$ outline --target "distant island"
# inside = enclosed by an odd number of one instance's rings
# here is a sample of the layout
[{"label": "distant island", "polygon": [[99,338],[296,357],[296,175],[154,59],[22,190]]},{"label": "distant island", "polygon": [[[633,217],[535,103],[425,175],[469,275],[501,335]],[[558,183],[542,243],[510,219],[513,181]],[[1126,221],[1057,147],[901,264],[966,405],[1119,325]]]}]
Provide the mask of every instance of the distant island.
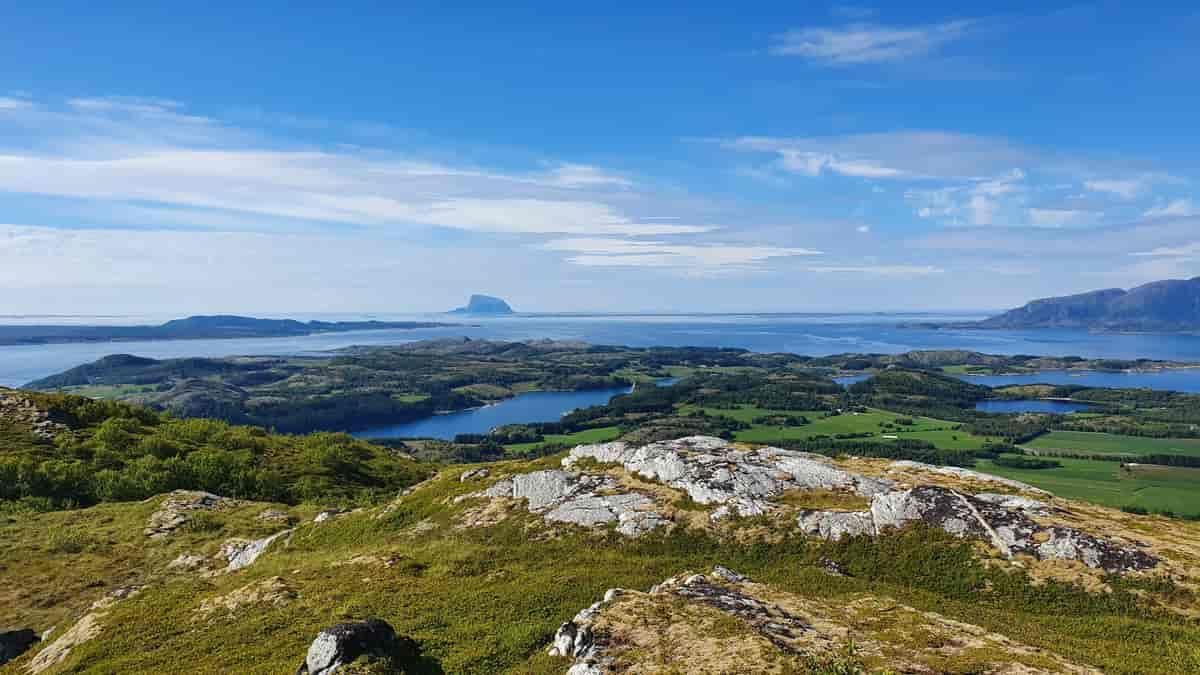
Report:
[{"label": "distant island", "polygon": [[1021,307],[976,323],[972,327],[1004,329],[1047,328],[1081,328],[1095,330],[1126,331],[1200,331],[1200,276],[1186,280],[1166,280],[1149,283],[1127,290],[1117,288],[1100,290],[1073,295],[1035,300]]},{"label": "distant island", "polygon": [[452,326],[457,324],[428,322],[346,321],[331,322],[319,321],[304,322],[290,319],[267,319],[229,315],[208,315],[172,320],[160,325],[109,326],[43,325],[18,325],[0,326],[0,346],[40,344],[145,340],[216,339],[302,336],[317,333],[389,329],[409,329]]},{"label": "distant island", "polygon": [[489,315],[507,315],[515,313],[507,302],[497,297],[479,294],[470,295],[468,304],[450,311],[449,313],[456,314]]}]

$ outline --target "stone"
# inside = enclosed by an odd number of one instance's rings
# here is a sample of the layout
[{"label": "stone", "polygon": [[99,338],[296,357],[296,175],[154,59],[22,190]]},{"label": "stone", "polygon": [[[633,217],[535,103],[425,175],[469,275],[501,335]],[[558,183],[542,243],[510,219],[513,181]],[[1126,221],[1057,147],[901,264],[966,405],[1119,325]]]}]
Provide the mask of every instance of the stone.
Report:
[{"label": "stone", "polygon": [[277,509],[267,509],[257,514],[256,519],[264,521],[275,522],[291,522],[292,518],[288,512]]},{"label": "stone", "polygon": [[173,560],[167,565],[168,569],[185,570],[195,569],[205,565],[208,559],[203,556],[188,554],[181,554]]},{"label": "stone", "polygon": [[467,482],[472,480],[476,480],[488,477],[490,473],[489,469],[482,467],[465,471],[459,477],[460,482]]},{"label": "stone", "polygon": [[227,571],[235,571],[247,567],[257,560],[273,542],[280,538],[290,534],[293,530],[289,529],[258,540],[233,539],[224,542],[217,556],[228,561]]},{"label": "stone", "polygon": [[213,511],[231,508],[238,505],[238,501],[202,491],[191,491],[177,490],[168,494],[159,507],[150,517],[144,532],[148,536],[155,539],[167,536],[189,521],[192,513],[202,511]]},{"label": "stone", "polygon": [[1022,482],[959,467],[939,466],[908,460],[898,460],[891,463],[891,468],[895,470],[914,470],[934,473],[964,479],[994,483],[1022,491],[1042,495],[1050,495],[1049,492]]},{"label": "stone", "polygon": [[350,511],[348,509],[338,508],[320,511],[313,519],[313,523],[322,523],[328,521]]},{"label": "stone", "polygon": [[802,511],[797,518],[798,526],[804,533],[819,536],[825,539],[836,541],[846,536],[869,535],[875,534],[875,525],[870,513],[859,512],[811,511]]},{"label": "stone", "polygon": [[304,661],[296,671],[296,675],[330,675],[364,655],[415,658],[418,652],[416,644],[410,639],[399,637],[388,623],[375,617],[361,622],[341,623],[322,630],[310,645]]},{"label": "stone", "polygon": [[774,509],[770,499],[790,490],[801,489],[845,490],[867,497],[892,489],[892,481],[863,476],[840,469],[824,456],[775,448],[742,449],[720,438],[701,436],[693,436],[670,441],[664,441],[636,447],[620,442],[577,446],[562,462],[568,468],[586,457],[602,463],[616,463],[642,478],[662,483],[683,491],[696,503],[717,506],[709,517],[715,520],[734,514],[745,516],[763,515]]},{"label": "stone", "polygon": [[1028,516],[1032,513],[1045,513],[1047,508],[1041,502],[1024,498],[984,493],[984,497],[968,495],[940,486],[927,485],[875,495],[868,512],[803,511],[798,518],[798,526],[807,533],[833,540],[852,534],[878,534],[916,522],[940,529],[958,537],[984,540],[1006,557],[1023,554],[1042,560],[1076,560],[1089,567],[1115,573],[1150,569],[1158,564],[1157,558],[1137,549],[1104,540],[1072,528],[1042,525]]},{"label": "stone", "polygon": [[617,532],[634,538],[671,522],[654,510],[654,501],[641,493],[626,491],[612,477],[570,473],[559,470],[545,470],[503,478],[477,496],[525,500],[529,512],[541,514],[547,521],[569,523],[587,527],[616,523]]},{"label": "stone", "polygon": [[116,589],[92,604],[83,616],[51,643],[40,650],[26,667],[27,672],[35,675],[53,667],[66,660],[74,648],[89,641],[99,635],[103,628],[102,620],[107,616],[111,607],[117,603],[139,593],[143,587],[135,586],[128,586]]},{"label": "stone", "polygon": [[25,628],[6,632],[0,632],[0,666],[19,657],[27,651],[36,643],[40,641],[38,634],[32,629]]}]

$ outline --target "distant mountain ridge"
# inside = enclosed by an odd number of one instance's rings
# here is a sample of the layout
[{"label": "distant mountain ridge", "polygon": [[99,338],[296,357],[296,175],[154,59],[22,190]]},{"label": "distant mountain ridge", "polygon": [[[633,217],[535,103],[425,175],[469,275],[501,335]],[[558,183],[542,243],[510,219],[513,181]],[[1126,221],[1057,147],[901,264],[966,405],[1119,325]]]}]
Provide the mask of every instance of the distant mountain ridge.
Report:
[{"label": "distant mountain ridge", "polygon": [[1037,299],[1023,306],[974,324],[983,328],[1080,328],[1106,330],[1158,331],[1185,331],[1200,330],[1200,276],[1184,280],[1166,280],[1148,283],[1128,290],[1113,288],[1066,296]]},{"label": "distant mountain ridge", "polygon": [[507,302],[500,298],[492,296],[479,294],[473,294],[470,297],[467,305],[452,310],[448,313],[459,314],[481,314],[502,315],[513,314],[514,312]]},{"label": "distant mountain ridge", "polygon": [[289,319],[268,319],[231,315],[201,315],[168,321],[160,325],[109,326],[53,325],[20,325],[0,326],[0,345],[37,344],[142,340],[215,339],[266,337],[292,337],[324,332],[341,332],[357,330],[409,329],[448,326],[453,324],[427,322],[345,321],[332,322],[320,321],[305,322]]}]

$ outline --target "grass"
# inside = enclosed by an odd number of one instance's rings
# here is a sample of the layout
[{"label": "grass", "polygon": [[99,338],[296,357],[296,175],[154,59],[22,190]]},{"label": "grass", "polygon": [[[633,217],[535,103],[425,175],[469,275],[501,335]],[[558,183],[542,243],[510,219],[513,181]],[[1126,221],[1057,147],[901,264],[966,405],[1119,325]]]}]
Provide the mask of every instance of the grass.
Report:
[{"label": "grass", "polygon": [[[301,524],[288,546],[275,547],[244,572],[208,577],[188,573],[162,578],[165,563],[181,552],[212,552],[224,537],[251,534],[260,505],[221,514],[228,524],[220,535],[184,532],[163,540],[147,541],[140,531],[153,504],[104,505],[78,512],[31,515],[1,528],[9,549],[0,573],[0,623],[43,627],[67,620],[64,601],[78,608],[116,584],[153,582],[139,595],[116,605],[104,623],[115,628],[76,648],[63,668],[71,672],[292,672],[317,631],[335,622],[378,616],[420,643],[430,663],[424,672],[467,673],[562,673],[568,662],[543,653],[557,626],[614,587],[644,589],[672,575],[726,565],[772,587],[832,604],[847,603],[864,594],[889,596],[924,611],[937,611],[1115,673],[1192,671],[1199,666],[1200,625],[1137,611],[1129,594],[1093,594],[1051,583],[1038,586],[977,562],[969,546],[940,532],[917,529],[902,535],[829,544],[788,537],[772,544],[725,541],[688,531],[633,540],[559,527],[555,536],[540,536],[546,525],[521,509],[491,528],[455,529],[455,517],[473,502],[454,503],[454,497],[480,488],[457,481],[460,466],[405,499],[386,518],[370,513],[349,515],[321,525]],[[202,602],[277,576],[295,595],[284,606],[254,605],[205,621],[194,612]],[[111,548],[105,557],[90,547],[80,557],[44,551],[44,528],[65,526],[68,520]],[[345,562],[362,554],[391,554],[404,561],[391,567]],[[831,578],[815,564],[824,555],[840,562],[851,576]],[[521,471],[555,465],[557,456],[521,465]],[[961,673],[966,666],[948,657],[946,669]]]},{"label": "grass", "polygon": [[138,385],[126,384],[124,385],[82,385],[64,388],[64,392],[86,397],[99,399],[116,398],[136,394],[154,391],[155,385]]},{"label": "grass", "polygon": [[569,434],[546,434],[542,442],[534,442],[506,445],[506,450],[515,453],[520,453],[547,444],[553,444],[574,445],[605,442],[616,439],[621,433],[618,426],[608,426],[589,429]]},{"label": "grass", "polygon": [[[703,408],[682,405],[679,412],[684,413],[702,410],[708,414],[723,416],[749,423],[758,418],[768,415],[802,415],[810,420],[810,425],[777,427],[758,424],[735,433],[735,440],[756,443],[767,443],[780,440],[801,440],[824,435],[871,433],[869,440],[884,441],[895,440],[884,436],[895,436],[899,439],[924,440],[941,449],[978,449],[993,439],[976,436],[956,429],[957,423],[925,417],[914,417],[877,409],[857,414],[851,412],[829,417],[825,411],[785,411],[765,409],[753,406],[741,406],[733,409]],[[913,419],[913,425],[898,425],[896,419]]]},{"label": "grass", "polygon": [[1066,431],[1052,431],[1024,445],[1031,449],[1053,451],[1053,450],[1083,452],[1097,454],[1132,455],[1163,454],[1182,455],[1200,457],[1200,439],[1169,439],[1126,436],[1105,433]]},{"label": "grass", "polygon": [[1062,464],[1062,468],[1044,469],[1017,469],[999,466],[987,460],[980,460],[975,468],[980,471],[1018,480],[1052,492],[1061,497],[1091,502],[1115,508],[1128,507],[1140,507],[1152,512],[1169,511],[1181,515],[1200,515],[1200,470],[1188,468],[1141,465],[1130,471],[1123,470],[1118,462],[1068,458],[1055,458]]}]

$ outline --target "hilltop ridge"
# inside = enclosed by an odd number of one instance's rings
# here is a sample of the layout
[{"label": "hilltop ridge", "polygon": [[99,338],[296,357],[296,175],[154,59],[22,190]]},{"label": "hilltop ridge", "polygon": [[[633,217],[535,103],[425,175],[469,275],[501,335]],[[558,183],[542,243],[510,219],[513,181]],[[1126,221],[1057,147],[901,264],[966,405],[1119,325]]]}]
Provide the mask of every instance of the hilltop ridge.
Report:
[{"label": "hilltop ridge", "polygon": [[1081,328],[1107,330],[1158,331],[1187,331],[1200,329],[1200,276],[1184,280],[1165,280],[1148,283],[1128,290],[1112,288],[1071,295],[1038,299],[1017,308],[979,322],[973,326],[984,328]]}]

